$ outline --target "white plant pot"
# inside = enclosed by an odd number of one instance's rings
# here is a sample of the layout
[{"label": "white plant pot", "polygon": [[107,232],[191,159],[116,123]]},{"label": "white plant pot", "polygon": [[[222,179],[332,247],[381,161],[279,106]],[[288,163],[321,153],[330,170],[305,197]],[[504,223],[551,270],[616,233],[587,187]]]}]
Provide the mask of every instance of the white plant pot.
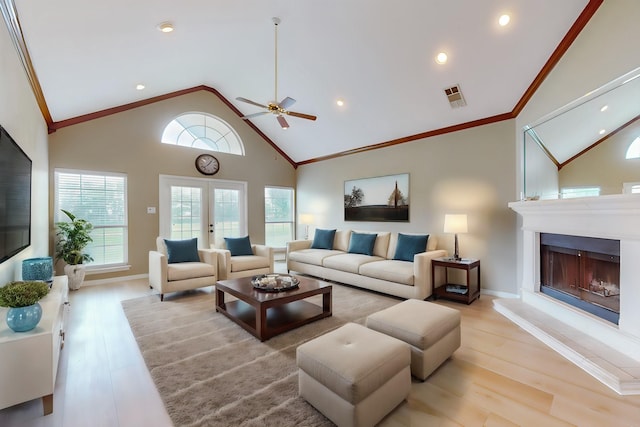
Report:
[{"label": "white plant pot", "polygon": [[75,265],[71,265],[67,264],[64,268],[64,271],[68,278],[68,286],[70,290],[78,290],[81,286],[83,282],[86,273],[85,266],[81,264]]}]

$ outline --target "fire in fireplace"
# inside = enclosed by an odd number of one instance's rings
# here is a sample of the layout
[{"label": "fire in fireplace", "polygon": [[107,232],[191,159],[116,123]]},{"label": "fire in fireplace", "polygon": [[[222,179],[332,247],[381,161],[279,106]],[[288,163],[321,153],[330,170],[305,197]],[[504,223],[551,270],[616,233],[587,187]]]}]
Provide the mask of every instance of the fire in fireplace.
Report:
[{"label": "fire in fireplace", "polygon": [[620,310],[620,244],[619,240],[541,233],[540,240],[541,292],[570,304],[618,325]]}]

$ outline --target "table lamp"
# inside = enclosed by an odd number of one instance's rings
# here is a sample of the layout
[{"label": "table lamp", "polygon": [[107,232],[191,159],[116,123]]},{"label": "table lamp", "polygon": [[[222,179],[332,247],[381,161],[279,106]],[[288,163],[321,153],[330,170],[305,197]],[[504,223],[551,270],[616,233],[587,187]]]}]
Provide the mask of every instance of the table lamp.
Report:
[{"label": "table lamp", "polygon": [[444,224],[444,233],[454,233],[454,252],[453,259],[457,261],[461,259],[459,255],[458,237],[458,233],[467,233],[467,214],[446,214]]},{"label": "table lamp", "polygon": [[308,240],[309,236],[309,225],[313,224],[314,222],[314,217],[312,214],[304,213],[299,215],[299,220],[300,224],[305,225],[305,229],[304,240]]}]

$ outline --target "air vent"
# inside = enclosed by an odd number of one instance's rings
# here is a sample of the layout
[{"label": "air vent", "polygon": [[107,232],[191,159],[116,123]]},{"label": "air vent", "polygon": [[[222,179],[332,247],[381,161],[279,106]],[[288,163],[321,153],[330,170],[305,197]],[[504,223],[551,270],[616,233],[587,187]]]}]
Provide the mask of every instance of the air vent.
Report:
[{"label": "air vent", "polygon": [[449,101],[452,108],[456,108],[463,107],[467,105],[463,95],[460,89],[459,85],[455,85],[455,86],[443,89]]}]

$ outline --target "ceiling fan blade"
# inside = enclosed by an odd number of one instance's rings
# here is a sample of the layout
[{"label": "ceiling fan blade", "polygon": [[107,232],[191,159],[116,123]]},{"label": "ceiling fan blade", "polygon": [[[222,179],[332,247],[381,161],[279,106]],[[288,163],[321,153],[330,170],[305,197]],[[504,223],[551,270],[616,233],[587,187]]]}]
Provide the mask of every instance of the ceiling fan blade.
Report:
[{"label": "ceiling fan blade", "polygon": [[282,115],[278,115],[277,118],[278,123],[281,125],[282,129],[288,129],[289,127],[289,126],[286,120]]},{"label": "ceiling fan blade", "polygon": [[286,111],[285,113],[291,116],[302,118],[315,121],[317,118],[317,116],[310,115],[296,112],[290,111]]},{"label": "ceiling fan blade", "polygon": [[286,110],[296,102],[296,100],[290,97],[285,97],[278,105],[279,107]]},{"label": "ceiling fan blade", "polygon": [[264,108],[268,108],[267,106],[256,102],[242,97],[237,97],[236,100],[240,101],[256,106]]},{"label": "ceiling fan blade", "polygon": [[266,111],[264,112],[255,113],[243,116],[242,119],[246,120],[249,119],[267,114],[270,112]]}]

